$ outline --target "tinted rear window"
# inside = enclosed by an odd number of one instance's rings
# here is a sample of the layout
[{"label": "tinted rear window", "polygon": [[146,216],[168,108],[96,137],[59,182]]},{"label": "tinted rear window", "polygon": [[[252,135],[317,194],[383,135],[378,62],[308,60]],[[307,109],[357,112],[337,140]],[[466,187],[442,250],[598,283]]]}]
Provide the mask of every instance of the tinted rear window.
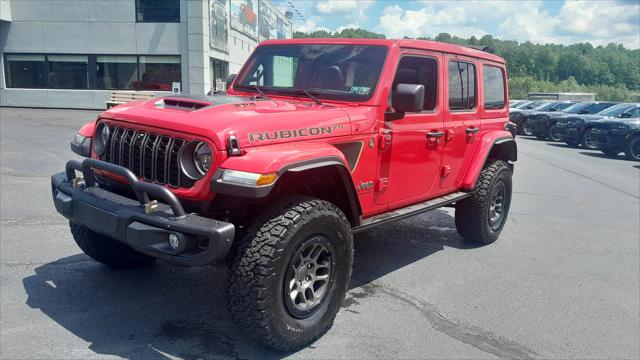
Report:
[{"label": "tinted rear window", "polygon": [[484,103],[485,109],[501,109],[505,107],[504,75],[500,68],[492,66],[484,65],[483,70],[484,98]]}]

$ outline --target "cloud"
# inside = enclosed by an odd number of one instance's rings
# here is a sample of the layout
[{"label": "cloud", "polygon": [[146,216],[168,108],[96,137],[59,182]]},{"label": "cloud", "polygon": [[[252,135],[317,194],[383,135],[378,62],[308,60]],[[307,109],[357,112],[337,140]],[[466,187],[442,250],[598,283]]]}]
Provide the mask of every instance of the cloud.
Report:
[{"label": "cloud", "polygon": [[315,10],[323,15],[336,15],[344,19],[351,20],[363,21],[367,19],[366,13],[367,9],[372,6],[375,2],[374,0],[324,0],[315,3]]},{"label": "cloud", "polygon": [[612,42],[621,43],[630,48],[640,48],[640,4],[636,2],[590,1],[565,1],[559,11],[552,13],[542,1],[480,1],[476,0],[460,1],[425,1],[417,7],[401,3],[387,6],[383,9],[375,29],[390,38],[432,36],[444,31],[460,37],[482,36],[488,33],[498,38],[539,43],[554,43],[569,44],[588,41],[595,45],[605,45]]},{"label": "cloud", "polygon": [[325,31],[330,32],[331,30],[325,27],[319,26],[318,25],[316,20],[312,19],[308,19],[306,22],[302,23],[294,23],[293,26],[293,31],[307,32],[321,31],[321,30]]},{"label": "cloud", "polygon": [[444,31],[461,37],[480,36],[487,33],[479,27],[471,26],[467,12],[462,5],[448,6],[439,9],[435,7],[424,7],[417,10],[406,10],[398,5],[392,5],[384,8],[382,16],[376,29],[384,33],[387,37],[398,38],[405,36],[413,37],[432,36]]}]

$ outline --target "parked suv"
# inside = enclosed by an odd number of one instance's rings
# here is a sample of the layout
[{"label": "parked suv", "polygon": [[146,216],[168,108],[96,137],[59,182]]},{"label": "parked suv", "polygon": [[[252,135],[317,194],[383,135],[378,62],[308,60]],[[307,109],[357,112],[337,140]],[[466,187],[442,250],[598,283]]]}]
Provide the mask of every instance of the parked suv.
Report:
[{"label": "parked suv", "polygon": [[581,115],[597,113],[616,104],[613,102],[587,102],[585,103],[581,103],[571,104],[567,107],[558,111],[552,111],[533,113],[529,116],[530,126],[534,134],[538,139],[543,140],[547,139],[554,141],[559,141],[561,140],[557,131],[556,123],[561,118],[570,114],[576,114]]},{"label": "parked suv", "polygon": [[158,259],[185,266],[197,266],[226,260],[230,268],[228,291],[230,310],[239,327],[271,348],[292,351],[313,342],[330,328],[347,290],[353,262],[353,233],[444,206],[455,207],[455,224],[460,235],[468,242],[486,244],[496,241],[505,224],[511,203],[513,163],[516,159],[516,142],[504,128],[508,118],[508,95],[504,59],[487,52],[454,45],[416,40],[299,39],[263,41],[255,50],[225,93],[202,98],[172,97],[128,103],[107,110],[77,135],[76,144],[90,139],[90,158],[66,163],[66,171],[52,176],[53,199],[58,212],[70,219],[71,233],[81,249],[92,258],[114,268],[132,268],[149,264]]},{"label": "parked suv", "polygon": [[597,145],[591,141],[591,129],[594,122],[601,120],[613,120],[617,118],[634,118],[640,116],[640,104],[636,103],[622,103],[610,107],[595,114],[579,115],[568,115],[559,119],[556,125],[556,132],[559,139],[574,147],[581,144],[584,149],[597,150]]},{"label": "parked suv", "polygon": [[628,119],[622,119],[614,121],[598,121],[593,123],[591,131],[591,138],[594,144],[605,154],[611,156],[615,156],[624,151],[626,159],[634,161],[640,161],[640,117]]}]

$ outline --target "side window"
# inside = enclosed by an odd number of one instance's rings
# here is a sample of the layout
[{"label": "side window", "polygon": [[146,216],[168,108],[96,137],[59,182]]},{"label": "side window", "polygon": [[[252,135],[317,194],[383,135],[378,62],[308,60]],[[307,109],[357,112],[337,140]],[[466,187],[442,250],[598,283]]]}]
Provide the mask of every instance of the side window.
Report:
[{"label": "side window", "polygon": [[640,107],[637,107],[630,111],[630,116],[631,118],[635,118],[640,117]]},{"label": "side window", "polygon": [[484,109],[503,109],[505,105],[504,78],[502,70],[500,68],[492,66],[484,65],[483,68],[484,101]]},{"label": "side window", "polygon": [[470,63],[457,61],[450,61],[448,68],[448,78],[449,92],[448,96],[449,102],[449,109],[453,111],[461,111],[474,109],[476,106],[476,78],[475,65]]},{"label": "side window", "polygon": [[433,58],[413,56],[403,56],[400,62],[394,80],[392,90],[395,90],[398,83],[413,84],[422,84],[425,88],[425,95],[423,109],[425,111],[432,111],[436,108],[437,98],[437,91],[438,87],[437,82],[437,61]]}]

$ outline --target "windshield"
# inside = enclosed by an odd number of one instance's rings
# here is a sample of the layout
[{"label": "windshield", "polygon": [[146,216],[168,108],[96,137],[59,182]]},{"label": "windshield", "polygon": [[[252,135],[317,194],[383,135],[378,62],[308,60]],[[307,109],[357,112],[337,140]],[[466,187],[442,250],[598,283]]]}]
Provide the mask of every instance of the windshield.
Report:
[{"label": "windshield", "polygon": [[571,114],[577,114],[581,111],[595,104],[591,103],[576,103],[562,110],[563,112]]},{"label": "windshield", "polygon": [[539,111],[546,111],[552,108],[559,103],[556,102],[545,102],[547,103],[543,103],[532,109]]},{"label": "windshield", "polygon": [[555,110],[560,111],[564,109],[569,107],[570,106],[574,104],[572,103],[559,103],[557,104],[551,108],[551,109]]},{"label": "windshield", "polygon": [[598,113],[597,112],[598,115],[607,116],[617,116],[630,109],[634,107],[636,105],[632,104],[619,104],[609,108]]},{"label": "windshield", "polygon": [[510,103],[510,107],[513,108],[519,109],[529,105],[530,104],[534,102],[532,101],[524,101],[511,105]]},{"label": "windshield", "polygon": [[305,90],[319,98],[349,101],[367,101],[373,94],[387,54],[387,46],[357,45],[293,44],[285,45],[260,45],[246,63],[239,78],[234,84],[234,90],[257,92],[256,86],[266,94],[299,94],[306,97]]}]

